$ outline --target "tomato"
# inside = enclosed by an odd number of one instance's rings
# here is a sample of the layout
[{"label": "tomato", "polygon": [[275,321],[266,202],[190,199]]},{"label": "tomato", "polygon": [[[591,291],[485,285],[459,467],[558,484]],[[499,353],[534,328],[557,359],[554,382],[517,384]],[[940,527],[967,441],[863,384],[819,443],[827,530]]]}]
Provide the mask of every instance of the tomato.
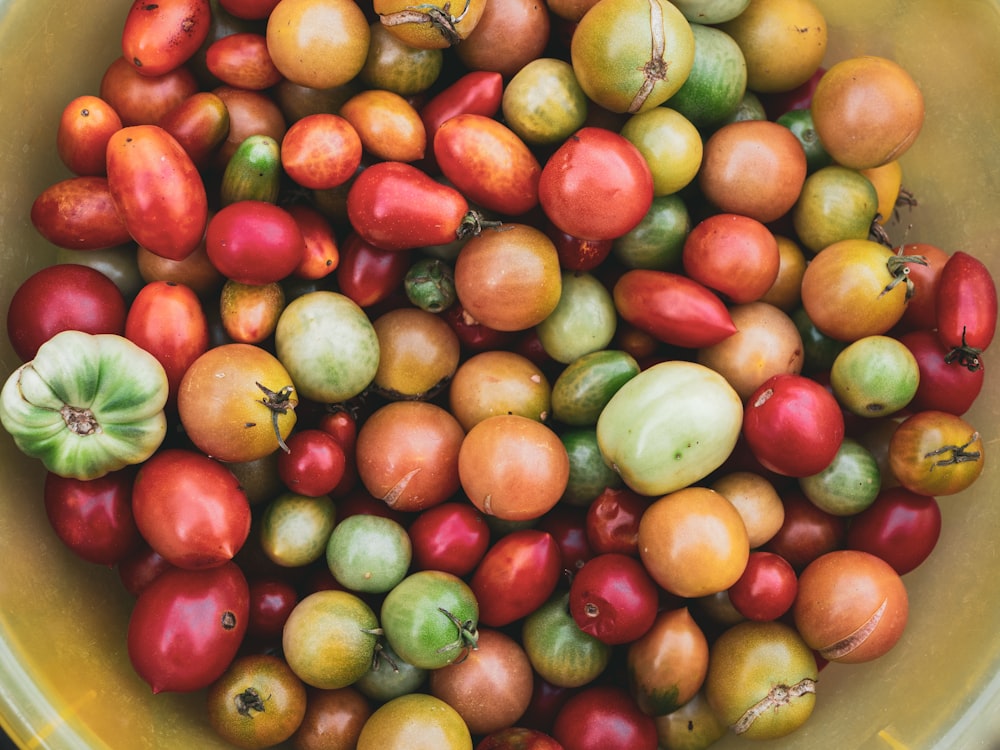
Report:
[{"label": "tomato", "polygon": [[793,608],[794,622],[804,640],[825,659],[844,663],[858,663],[872,660],[888,652],[902,636],[909,614],[907,590],[901,578],[887,562],[866,552],[854,550],[839,550],[822,555],[803,570],[799,578],[799,592]]},{"label": "tomato", "polygon": [[[789,128],[800,142],[806,154],[807,166],[807,172],[811,174],[832,164],[832,159],[821,143],[815,130],[811,111],[807,108],[788,110],[774,121]],[[895,195],[886,199],[887,214],[881,213],[883,206],[881,191],[876,186],[876,191],[879,195],[878,213],[876,215],[880,222],[885,223],[880,217],[887,217],[891,215],[895,200]],[[874,175],[872,178],[874,186]]]},{"label": "tomato", "polygon": [[269,135],[257,134],[246,138],[238,145],[225,165],[219,189],[219,201],[222,208],[238,202],[253,200],[276,204],[279,197],[282,175],[280,156],[280,143]]},{"label": "tomato", "polygon": [[370,90],[379,90],[392,92],[404,97],[425,94],[438,79],[442,70],[444,57],[442,49],[418,49],[404,43],[375,19],[370,25],[370,39],[367,58],[357,78]]},{"label": "tomato", "polygon": [[464,74],[425,103],[419,110],[421,118],[424,123],[428,142],[432,144],[437,131],[443,123],[455,116],[466,113],[492,117],[497,114],[501,106],[504,84],[502,75],[498,72],[486,70],[474,70]]},{"label": "tomato", "polygon": [[915,493],[900,487],[892,487],[881,492],[872,505],[851,519],[845,542],[848,548],[867,552],[887,561],[900,576],[912,571],[926,560],[936,545],[940,535],[942,521],[940,508],[935,498]]},{"label": "tomato", "polygon": [[70,171],[79,176],[106,176],[106,147],[111,135],[122,127],[121,119],[109,103],[97,96],[81,95],[70,101],[62,111],[56,136],[56,148],[60,158]]},{"label": "tomato", "polygon": [[355,686],[330,690],[309,689],[307,696],[306,713],[299,728],[293,736],[292,743],[297,750],[353,750],[366,720],[372,713],[371,704]]},{"label": "tomato", "polygon": [[237,343],[260,344],[266,340],[273,334],[285,302],[284,288],[277,282],[271,282],[264,284],[246,284],[227,279],[223,286],[220,302],[220,316],[222,327],[231,341]]},{"label": "tomato", "polygon": [[364,65],[370,38],[369,25],[363,11],[351,0],[281,0],[267,18],[266,33],[267,48],[274,64],[285,78],[299,85],[316,89],[325,89],[345,84],[356,76]]},{"label": "tomato", "polygon": [[640,367],[633,357],[624,351],[612,349],[605,349],[584,354],[571,362],[559,374],[552,386],[551,400],[552,416],[563,424],[576,427],[595,427],[602,410],[621,387],[640,372]]},{"label": "tomato", "polygon": [[656,617],[659,601],[657,587],[640,562],[633,557],[616,553],[604,553],[589,559],[574,575],[570,589],[570,612],[580,628],[610,645],[624,644],[640,638],[651,628]]},{"label": "tomato", "polygon": [[750,553],[746,569],[739,579],[728,590],[729,598],[736,610],[749,619],[757,621],[777,620],[791,608],[796,596],[798,585],[796,573],[789,562],[779,555],[772,552],[756,550]]},{"label": "tomato", "polygon": [[626,488],[606,488],[588,505],[586,517],[586,536],[591,549],[597,554],[616,553],[638,556],[638,526],[642,514],[650,502],[648,498]]},{"label": "tomato", "polygon": [[861,240],[867,239],[876,215],[878,198],[874,185],[858,171],[837,165],[830,165],[817,170],[808,175],[802,187],[802,191],[792,210],[792,223],[799,241],[807,250],[817,253],[835,242],[848,239]]},{"label": "tomato", "polygon": [[653,191],[652,173],[641,153],[633,144],[616,132],[596,127],[584,127],[577,131],[560,145],[543,166],[538,187],[540,204],[547,218],[561,230],[579,238],[591,240],[613,239],[624,234],[637,225],[652,205]]},{"label": "tomato", "polygon": [[390,590],[405,577],[411,561],[412,549],[409,537],[403,526],[393,519],[373,515],[359,514],[341,520],[334,528],[326,548],[326,562],[336,581],[347,589],[356,592],[381,594]]},{"label": "tomato", "polygon": [[609,748],[629,748],[633,750],[656,750],[658,743],[655,725],[652,718],[642,713],[626,690],[617,686],[590,686],[569,698],[556,716],[552,735],[567,750],[605,750]]},{"label": "tomato", "polygon": [[845,436],[832,462],[819,473],[799,479],[799,486],[809,500],[827,512],[843,516],[850,516],[862,511],[874,501],[881,488],[881,472],[875,456],[862,443]]},{"label": "tomato", "polygon": [[460,345],[457,334],[445,321],[431,312],[411,307],[402,307],[388,311],[374,320],[373,325],[379,340],[379,366],[373,381],[373,388],[390,399],[411,399],[428,400],[437,394],[450,381],[460,362]]},{"label": "tomato", "polygon": [[230,124],[229,112],[222,99],[212,92],[201,91],[192,95],[164,114],[156,123],[178,141],[199,168],[207,166],[215,152],[226,139]]},{"label": "tomato", "polygon": [[306,429],[293,432],[286,442],[288,450],[278,454],[278,472],[284,485],[291,491],[313,497],[331,493],[341,481],[345,472],[347,459],[344,451],[340,444],[329,434],[319,429]]},{"label": "tomato", "polygon": [[716,214],[700,222],[692,229],[684,243],[683,262],[685,271],[689,277],[720,293],[733,303],[748,303],[759,299],[771,286],[777,277],[780,258],[776,238],[762,223],[748,217],[731,214]]},{"label": "tomato", "polygon": [[725,496],[738,510],[747,529],[751,549],[755,549],[771,540],[781,527],[784,520],[784,507],[773,483],[766,477],[761,474],[745,470],[735,470],[721,475],[710,484],[710,488]]},{"label": "tomato", "polygon": [[352,96],[340,109],[339,114],[354,127],[365,150],[376,158],[389,161],[413,162],[423,158],[428,144],[425,126],[414,106],[399,94],[388,90],[368,89]]},{"label": "tomato", "polygon": [[669,105],[697,126],[708,129],[723,122],[737,110],[745,94],[747,86],[747,66],[743,52],[731,35],[717,28],[709,27],[700,21],[690,25],[695,41],[695,55],[691,71],[681,87],[669,100]]},{"label": "tomato", "polygon": [[248,90],[222,85],[211,91],[222,100],[229,115],[229,128],[225,140],[216,153],[215,163],[223,167],[227,164],[243,141],[252,136],[269,136],[280,144],[287,129],[285,116],[274,99],[263,92]]},{"label": "tomato", "polygon": [[836,357],[830,372],[830,381],[835,397],[850,413],[863,417],[873,417],[890,415],[899,411],[910,403],[917,391],[920,379],[920,369],[916,359],[907,346],[898,340],[888,336],[874,335],[860,338],[850,344]]},{"label": "tomato", "polygon": [[569,62],[555,58],[541,57],[519,65],[504,90],[501,107],[505,123],[525,142],[531,145],[557,145],[585,124],[587,112],[587,99],[579,85]]},{"label": "tomato", "polygon": [[299,598],[297,590],[289,581],[273,576],[261,576],[249,579],[249,619],[247,633],[248,639],[257,639],[263,641],[280,639],[284,624]]},{"label": "tomato", "polygon": [[676,710],[666,715],[655,718],[659,740],[662,747],[695,750],[708,747],[712,744],[724,738],[729,729],[717,718],[708,705],[703,692],[698,692],[692,699]]},{"label": "tomato", "polygon": [[471,733],[481,735],[500,730],[517,722],[527,708],[531,697],[533,682],[532,666],[522,647],[511,637],[498,630],[481,629],[477,646],[462,662],[431,671],[428,682],[429,693],[443,700],[461,715]]},{"label": "tomato", "polygon": [[132,237],[147,250],[177,261],[191,254],[201,242],[207,224],[208,208],[206,191],[200,175],[191,159],[178,142],[164,130],[154,125],[137,125],[119,130],[109,140],[107,150],[108,182],[112,197]]},{"label": "tomato", "polygon": [[205,55],[205,63],[209,72],[225,84],[251,90],[263,90],[276,85],[284,78],[272,61],[267,48],[266,37],[262,34],[250,32],[238,32],[221,38],[208,45]]},{"label": "tomato", "polygon": [[268,654],[248,654],[236,658],[226,671],[209,689],[206,696],[208,719],[213,729],[227,741],[241,748],[257,749],[270,747],[289,738],[300,725],[306,710],[306,688],[279,656]]},{"label": "tomato", "polygon": [[113,566],[140,548],[142,540],[134,520],[131,504],[134,473],[130,471],[116,471],[101,478],[87,481],[61,477],[50,472],[46,474],[43,492],[46,514],[57,537],[81,559],[97,564]]},{"label": "tomato", "polygon": [[255,20],[267,18],[270,13],[274,8],[278,4],[279,0],[218,0],[218,4],[227,12],[237,18]]},{"label": "tomato", "polygon": [[298,184],[311,189],[329,189],[342,185],[352,178],[360,164],[363,148],[361,138],[348,120],[336,114],[319,113],[300,118],[289,127],[281,142],[281,163],[287,174]]},{"label": "tomato", "polygon": [[292,492],[282,492],[268,501],[259,518],[259,530],[258,537],[261,550],[268,559],[280,566],[291,568],[305,566],[318,560],[324,555],[339,512],[329,495],[310,497]]},{"label": "tomato", "polygon": [[408,5],[402,0],[375,0],[373,8],[383,26],[405,43],[421,49],[449,48],[464,40],[475,28],[481,18],[486,4],[485,0],[465,0],[464,5],[454,8],[456,15],[452,15],[451,2],[434,2],[416,6]]},{"label": "tomato", "polygon": [[481,739],[474,750],[563,750],[562,746],[547,734],[536,729],[517,726],[510,726],[490,733]]},{"label": "tomato", "polygon": [[122,34],[122,54],[141,74],[153,76],[165,74],[184,64],[195,54],[208,36],[211,12],[208,0],[160,0],[156,4],[135,0],[127,13]]},{"label": "tomato", "polygon": [[322,213],[306,204],[292,204],[285,208],[297,223],[305,244],[305,251],[302,259],[293,274],[296,278],[314,280],[322,279],[334,272],[340,263],[340,250],[330,222],[326,218]]},{"label": "tomato", "polygon": [[471,588],[461,579],[449,573],[428,570],[412,573],[395,586],[383,599],[380,618],[383,631],[390,645],[405,661],[419,668],[436,669],[461,660],[469,650],[475,648],[478,637],[478,602]]},{"label": "tomato", "polygon": [[621,128],[621,134],[636,146],[649,164],[653,179],[654,197],[660,197],[676,193],[693,181],[701,165],[703,154],[703,143],[697,128],[682,114],[667,106],[662,106],[638,114],[632,115]]},{"label": "tomato", "polygon": [[925,243],[908,243],[900,247],[900,254],[906,256],[919,256],[925,259],[926,264],[915,263],[908,266],[909,270],[908,278],[913,286],[913,294],[907,305],[900,323],[903,330],[933,329],[937,327],[937,293],[943,268],[951,256],[939,247]]},{"label": "tomato", "polygon": [[399,290],[412,261],[407,251],[384,250],[368,242],[356,233],[351,232],[345,239],[341,248],[342,255],[335,272],[339,291],[361,307],[366,308],[383,301]]},{"label": "tomato", "polygon": [[585,355],[605,350],[612,340],[617,326],[617,316],[611,292],[596,276],[585,272],[563,271],[559,301],[554,310],[536,326],[534,331],[546,355],[557,362],[569,364]]},{"label": "tomato", "polygon": [[479,603],[479,622],[490,627],[503,627],[531,613],[551,596],[560,580],[563,568],[559,547],[551,534],[537,529],[520,529],[501,537],[485,553],[469,579],[469,584]]},{"label": "tomato", "polygon": [[844,419],[839,405],[831,393],[816,381],[797,374],[779,374],[768,379],[749,397],[744,417],[742,433],[756,459],[768,469],[782,475],[799,477],[816,474],[831,463],[844,437]]},{"label": "tomato", "polygon": [[118,57],[109,64],[100,82],[99,96],[109,104],[119,116],[124,126],[157,124],[164,115],[199,90],[198,82],[193,72],[185,65],[163,74],[155,76],[143,75],[124,57]]},{"label": "tomato", "polygon": [[175,567],[170,564],[167,560],[153,550],[149,545],[142,542],[136,550],[119,561],[117,567],[121,583],[130,594],[137,597],[145,587],[164,571]]},{"label": "tomato", "polygon": [[127,637],[128,656],[137,674],[152,687],[153,692],[189,692],[206,688],[223,674],[236,655],[247,629],[249,601],[248,584],[238,566],[230,561],[213,568],[201,570],[167,569],[146,586],[139,595],[130,616]]},{"label": "tomato", "polygon": [[977,357],[977,365],[972,359],[963,365],[960,358],[948,359],[950,351],[935,330],[917,330],[900,335],[899,340],[913,355],[917,363],[919,376],[917,388],[909,406],[912,411],[934,410],[945,411],[961,416],[970,408],[982,390],[985,372],[981,358]]},{"label": "tomato", "polygon": [[101,176],[84,176],[66,179],[48,186],[36,198],[31,207],[30,218],[33,226],[43,237],[56,246],[73,250],[89,250],[113,247],[131,241],[131,236],[122,218],[118,213],[106,178]]},{"label": "tomato", "polygon": [[996,329],[997,309],[997,294],[995,284],[988,268],[981,261],[966,253],[959,251],[952,255],[942,268],[936,294],[936,319],[938,334],[944,344],[951,349],[948,360],[956,359],[971,367],[975,367],[979,354],[987,349],[992,340]]},{"label": "tomato", "polygon": [[703,684],[708,667],[709,645],[705,635],[685,606],[674,609],[666,609],[657,614],[651,627],[645,634],[628,646],[626,661],[628,672],[628,687],[640,710],[645,714],[656,717],[668,714],[685,704],[697,694]]},{"label": "tomato", "polygon": [[7,311],[6,325],[8,337],[15,352],[23,362],[33,359],[41,345],[60,332],[74,330],[92,334],[124,334],[126,318],[126,304],[122,294],[110,279],[97,270],[80,265],[67,263],[48,266],[37,271],[22,282],[12,294]]},{"label": "tomato", "polygon": [[796,571],[800,571],[814,559],[825,553],[843,547],[847,528],[847,519],[826,512],[810,502],[798,489],[783,493],[784,515],[782,525],[762,549],[778,554],[789,562]]},{"label": "tomato", "polygon": [[580,687],[594,681],[609,665],[611,654],[611,647],[579,629],[569,612],[567,594],[558,590],[551,598],[524,619],[521,632],[521,642],[537,675],[543,680],[557,687]]},{"label": "tomato", "polygon": [[482,115],[463,113],[449,119],[438,127],[433,139],[433,148],[436,161],[445,177],[470,201],[488,210],[515,216],[525,213],[537,205],[539,180],[542,168],[533,153],[515,132],[496,120]]},{"label": "tomato", "polygon": [[472,739],[468,729],[460,714],[445,702],[433,696],[421,693],[412,693],[395,698],[380,706],[366,721],[357,741],[357,750],[473,750]]},{"label": "tomato", "polygon": [[490,531],[483,515],[473,505],[462,502],[445,502],[420,513],[407,528],[412,544],[414,570],[439,570],[459,576],[465,576],[473,571],[486,553],[490,543]]},{"label": "tomato", "polygon": [[285,209],[265,201],[253,200],[240,200],[221,209],[209,220],[206,235],[206,250],[212,263],[224,276],[239,283],[261,285],[281,280],[290,275],[301,262],[305,252],[304,239],[296,221]]},{"label": "tomato", "polygon": [[204,242],[190,255],[179,262],[159,256],[139,246],[136,256],[136,265],[142,279],[147,283],[154,281],[171,281],[187,285],[202,298],[207,298],[219,292],[226,280],[211,263],[205,251]]},{"label": "tomato", "polygon": [[984,466],[983,442],[980,433],[962,418],[950,413],[930,410],[915,413],[904,420],[893,434],[889,444],[889,463],[892,473],[903,487],[920,495],[937,496],[955,494],[969,487],[980,475]]}]

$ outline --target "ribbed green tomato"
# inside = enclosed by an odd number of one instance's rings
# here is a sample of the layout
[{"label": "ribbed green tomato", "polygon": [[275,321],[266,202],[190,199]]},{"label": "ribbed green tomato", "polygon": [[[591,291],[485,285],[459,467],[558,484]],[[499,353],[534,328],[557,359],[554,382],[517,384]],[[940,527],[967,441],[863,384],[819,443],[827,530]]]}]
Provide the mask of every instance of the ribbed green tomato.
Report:
[{"label": "ribbed green tomato", "polygon": [[83,480],[96,479],[108,473],[146,460],[158,449],[166,434],[165,407],[169,384],[164,369],[152,355],[122,336],[111,334],[91,334],[70,330],[56,334],[39,348],[34,359],[20,366],[7,380],[0,394],[0,421],[23,453],[41,460],[48,470],[59,476]]}]

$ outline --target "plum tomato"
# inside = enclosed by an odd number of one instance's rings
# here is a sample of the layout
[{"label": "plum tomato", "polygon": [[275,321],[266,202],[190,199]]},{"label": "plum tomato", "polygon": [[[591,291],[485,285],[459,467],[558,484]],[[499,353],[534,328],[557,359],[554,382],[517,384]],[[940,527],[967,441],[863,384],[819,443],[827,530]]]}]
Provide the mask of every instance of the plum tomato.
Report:
[{"label": "plum tomato", "polygon": [[132,238],[124,221],[115,204],[107,178],[102,176],[78,176],[59,181],[48,186],[35,198],[30,211],[30,219],[34,228],[47,240],[58,247],[73,250],[93,250],[114,247],[130,242]]},{"label": "plum tomato", "polygon": [[916,360],[919,373],[918,385],[909,406],[910,411],[936,410],[949,412],[960,416],[969,410],[983,388],[985,372],[981,356],[976,358],[976,365],[970,362],[963,364],[958,357],[949,359],[949,350],[935,330],[923,329],[904,333],[899,336],[899,341],[908,348]]},{"label": "plum tomato", "polygon": [[225,84],[249,90],[265,90],[277,85],[283,77],[271,60],[266,44],[266,38],[262,33],[248,32],[237,32],[220,38],[210,43],[205,52],[205,65],[209,72]]},{"label": "plum tomato", "polygon": [[503,627],[531,613],[551,596],[560,580],[563,569],[560,549],[552,535],[537,529],[518,529],[498,539],[486,552],[469,579],[469,584],[479,604],[479,622],[490,627]]},{"label": "plum tomato", "polygon": [[989,269],[983,262],[967,253],[958,251],[951,256],[942,269],[936,294],[936,319],[938,334],[944,344],[950,348],[948,360],[958,360],[972,369],[979,364],[979,354],[988,348],[995,334],[998,304],[996,287]]},{"label": "plum tomato", "polygon": [[208,36],[211,22],[211,12],[209,0],[159,0],[156,4],[135,0],[126,15],[121,42],[123,57],[131,63],[140,74],[154,76],[165,74],[183,65],[196,53]]},{"label": "plum tomato", "polygon": [[610,645],[619,645],[633,641],[643,636],[654,623],[659,603],[658,588],[643,566],[636,558],[618,553],[605,553],[588,560],[573,576],[569,594],[570,611],[579,628]]},{"label": "plum tomato", "polygon": [[984,447],[982,437],[975,428],[959,416],[945,412],[929,410],[915,413],[908,417],[897,427],[890,440],[888,458],[892,473],[902,486],[917,494],[935,496],[955,494],[969,487],[981,475],[984,465]]},{"label": "plum tomato", "polygon": [[781,617],[791,608],[797,593],[798,583],[796,574],[790,563],[782,557],[772,552],[757,550],[751,552],[744,573],[728,590],[729,599],[738,612],[751,620],[760,621],[775,620]]}]

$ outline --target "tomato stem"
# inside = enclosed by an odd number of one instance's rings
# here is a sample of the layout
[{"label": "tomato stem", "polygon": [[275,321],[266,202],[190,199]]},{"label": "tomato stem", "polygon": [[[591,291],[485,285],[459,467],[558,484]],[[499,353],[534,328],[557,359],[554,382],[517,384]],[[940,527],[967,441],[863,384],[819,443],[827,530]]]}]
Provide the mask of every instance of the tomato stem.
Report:
[{"label": "tomato stem", "polygon": [[463,20],[471,5],[471,0],[466,0],[465,6],[459,16],[450,16],[451,3],[447,2],[441,7],[431,4],[423,4],[406,8],[400,11],[388,14],[379,14],[381,24],[388,27],[412,23],[418,24],[429,23],[441,33],[450,47],[456,44],[463,39],[455,26]]},{"label": "tomato stem", "polygon": [[971,372],[976,372],[982,368],[982,361],[980,356],[983,350],[968,345],[966,341],[966,332],[967,328],[963,325],[962,334],[962,340],[960,345],[955,347],[945,355],[944,360],[945,364],[950,364],[956,361]]},{"label": "tomato stem", "polygon": [[500,229],[503,223],[499,221],[486,220],[478,211],[470,210],[461,220],[456,231],[456,238],[461,240],[480,235],[485,228],[495,228]]},{"label": "tomato stem", "polygon": [[959,445],[946,445],[925,454],[923,458],[929,458],[951,452],[951,457],[934,462],[931,466],[931,472],[935,467],[942,466],[946,466],[960,463],[980,460],[982,455],[980,451],[967,451],[968,446],[980,439],[980,435],[977,430],[971,435],[969,440],[965,444]]},{"label": "tomato stem", "polygon": [[291,409],[293,411],[298,402],[290,397],[294,391],[294,386],[286,385],[279,391],[275,392],[257,381],[256,386],[266,395],[259,401],[271,411],[272,425],[279,447],[286,453],[291,452],[281,434],[280,427],[278,421],[279,416],[287,413]]},{"label": "tomato stem", "polygon": [[452,621],[458,629],[458,639],[436,650],[439,654],[458,649],[462,649],[463,653],[452,663],[459,663],[467,657],[470,650],[477,650],[479,634],[475,621],[470,619],[462,623],[453,613],[439,606],[438,610]]},{"label": "tomato stem", "polygon": [[906,287],[905,299],[908,300],[913,296],[915,289],[913,282],[909,278],[910,269],[907,264],[912,263],[927,266],[928,264],[926,257],[917,255],[894,255],[887,260],[886,266],[893,280],[880,292],[879,298],[890,292],[900,283],[905,283]]}]

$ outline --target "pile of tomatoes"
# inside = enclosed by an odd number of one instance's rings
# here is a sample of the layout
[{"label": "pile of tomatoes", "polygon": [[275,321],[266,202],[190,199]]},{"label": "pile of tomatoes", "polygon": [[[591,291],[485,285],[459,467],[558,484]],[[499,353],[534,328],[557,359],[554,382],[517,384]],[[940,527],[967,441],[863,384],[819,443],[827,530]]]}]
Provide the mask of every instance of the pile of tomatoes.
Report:
[{"label": "pile of tomatoes", "polygon": [[982,262],[958,249],[890,241],[893,215],[920,207],[903,186],[899,158],[917,138],[925,115],[920,87],[892,60],[857,56],[823,69],[827,24],[811,0],[475,0],[407,4],[406,0],[136,0],[123,23],[122,55],[105,70],[99,90],[66,104],[55,145],[71,175],[37,196],[30,220],[61,256],[23,282],[8,306],[8,338],[23,363],[3,385],[0,417],[19,447],[47,468],[44,503],[56,535],[87,562],[116,566],[134,599],[127,649],[136,673],[156,691],[204,691],[210,724],[238,747],[465,749],[706,748],[728,732],[755,738],[780,738],[805,723],[822,693],[822,665],[871,661],[893,648],[908,621],[905,576],[932,553],[942,525],[937,498],[966,490],[984,468],[983,437],[963,417],[980,392],[997,313],[995,284]]}]

